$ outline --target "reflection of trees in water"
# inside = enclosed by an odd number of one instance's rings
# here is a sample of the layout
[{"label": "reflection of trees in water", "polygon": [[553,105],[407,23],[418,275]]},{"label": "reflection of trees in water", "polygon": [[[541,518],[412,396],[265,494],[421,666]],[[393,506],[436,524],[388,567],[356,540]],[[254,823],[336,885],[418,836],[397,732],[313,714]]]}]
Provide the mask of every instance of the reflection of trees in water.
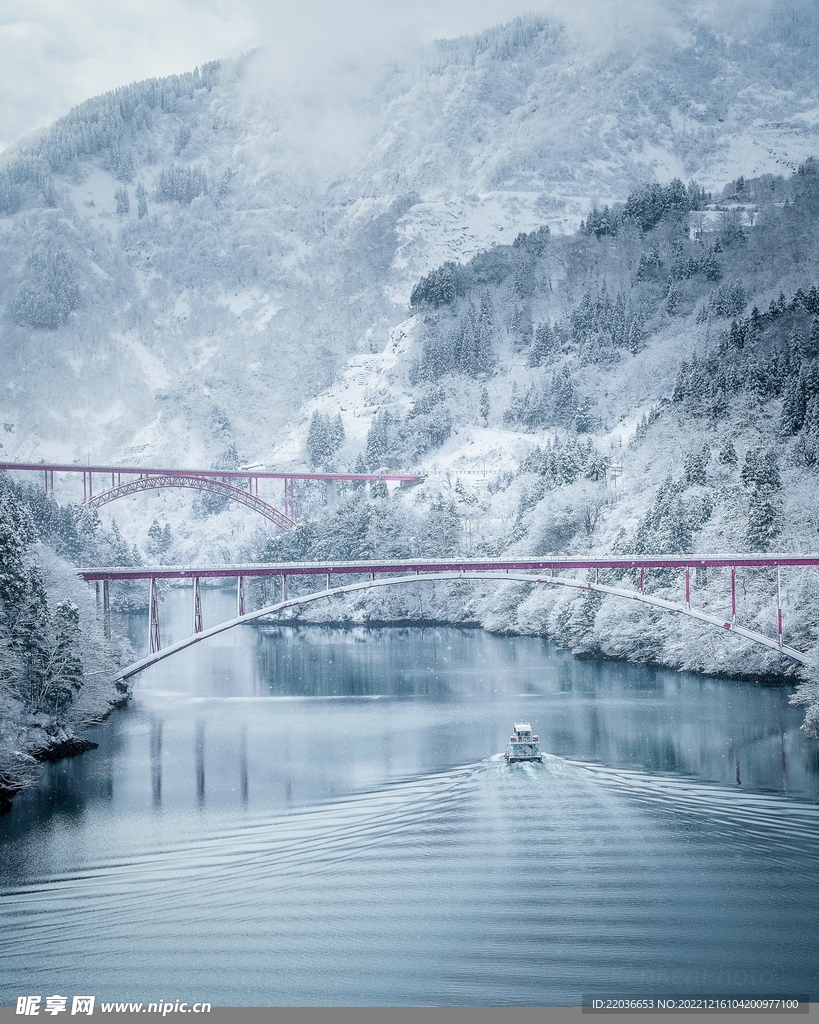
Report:
[{"label": "reflection of trees in water", "polygon": [[[544,752],[662,773],[688,775],[734,785],[738,758],[743,787],[811,792],[819,772],[798,732],[798,714],[787,708],[783,689],[680,673],[650,666],[579,659],[532,638],[495,637],[480,630],[441,627],[352,629],[312,626],[264,626],[257,635],[257,669],[265,691],[278,696],[358,696],[413,697],[455,702],[478,698],[487,701],[511,695],[538,700],[538,728]],[[441,735],[434,745],[451,743]]]},{"label": "reflection of trees in water", "polygon": [[[125,749],[125,738],[112,719],[87,734],[99,744],[98,748],[85,754],[45,765],[38,784],[15,798],[11,815],[6,819],[10,826],[9,837],[18,838],[33,830],[41,829],[45,821],[51,829],[69,829],[75,827],[95,804],[103,803],[112,805],[114,801],[114,765]],[[9,845],[3,850],[3,867],[8,864]],[[127,709],[115,714],[128,715]],[[0,838],[5,836],[0,829]]]},{"label": "reflection of trees in water", "polygon": [[364,629],[342,630],[317,627],[266,627],[258,633],[258,668],[269,692],[274,695],[323,696],[420,696],[446,699],[462,688],[463,676],[476,661],[479,646],[466,636],[470,631],[430,629]]},{"label": "reflection of trees in water", "polygon": [[[10,837],[1,861],[13,874],[15,841],[38,828],[70,829],[89,814],[137,807],[173,816],[176,808],[290,805],[359,785],[361,774],[380,779],[405,770],[421,772],[479,760],[503,749],[514,716],[533,722],[544,752],[588,762],[693,777],[735,787],[738,764],[742,790],[768,789],[815,796],[819,774],[819,751],[799,733],[800,711],[788,706],[786,688],[702,677],[625,663],[582,661],[535,638],[494,636],[480,630],[442,627],[377,629],[263,625],[236,634],[243,642],[213,649],[201,662],[181,660],[172,673],[178,697],[201,696],[204,702],[173,701],[149,690],[92,732],[99,750],[45,768],[43,784],[17,799],[11,817],[0,820],[0,834]],[[305,728],[320,736],[321,757],[300,748]],[[350,697],[352,701],[257,701],[262,697]],[[163,676],[155,675],[153,685],[164,689]]]}]

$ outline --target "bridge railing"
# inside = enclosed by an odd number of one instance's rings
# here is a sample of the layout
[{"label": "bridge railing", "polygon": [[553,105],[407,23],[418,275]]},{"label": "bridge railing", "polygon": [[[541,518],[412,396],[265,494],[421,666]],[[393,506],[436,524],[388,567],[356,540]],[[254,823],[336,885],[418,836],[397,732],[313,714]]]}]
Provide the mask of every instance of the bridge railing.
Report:
[{"label": "bridge railing", "polygon": [[[292,471],[273,471],[252,467],[234,469],[173,469],[149,467],[0,462],[0,470],[43,473],[45,492],[54,491],[54,473],[82,474],[83,488],[83,503],[96,507],[133,493],[163,487],[197,487],[213,490],[260,513],[284,530],[292,527],[296,518],[296,481],[339,482],[375,482],[381,480],[407,485],[420,483],[424,478],[420,475],[383,472],[367,473],[331,473]],[[259,480],[281,481],[283,485],[282,510],[259,498]],[[95,475],[105,479],[103,492],[94,493]],[[241,488],[246,488],[243,499]]]},{"label": "bridge railing", "polygon": [[[156,595],[157,581],[192,580],[194,597],[194,634],[203,632],[199,588],[200,580],[234,578],[237,586],[237,623],[245,616],[245,579],[278,576],[281,587],[281,600],[276,608],[288,607],[288,577],[325,576],[326,588],[303,600],[333,595],[377,585],[424,581],[490,578],[536,584],[577,587],[632,599],[684,614],[763,644],[797,661],[808,661],[807,656],[784,643],[784,620],[782,606],[782,568],[819,566],[819,554],[767,553],[666,556],[557,556],[541,558],[360,560],[324,562],[255,563],[212,566],[89,567],[77,571],[83,580],[103,585],[103,607],[110,609],[109,584],[117,580],[148,580],[150,589],[148,633],[150,655],[160,650],[159,604]],[[775,570],[777,612],[775,640],[737,622],[736,574],[739,568]],[[731,616],[722,617],[691,606],[691,570],[709,568],[729,569]],[[678,571],[682,573],[681,603],[645,593],[646,570]],[[638,582],[635,589],[616,587],[600,581],[600,571],[635,572]],[[332,577],[366,576],[366,582],[332,587]],[[566,578],[566,571],[586,571],[587,579]]]}]

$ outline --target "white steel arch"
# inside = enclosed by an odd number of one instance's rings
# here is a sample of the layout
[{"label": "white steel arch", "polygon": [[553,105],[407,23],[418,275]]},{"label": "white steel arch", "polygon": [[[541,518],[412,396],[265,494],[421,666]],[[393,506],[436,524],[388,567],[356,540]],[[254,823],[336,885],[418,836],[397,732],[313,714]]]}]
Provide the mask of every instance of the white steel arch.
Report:
[{"label": "white steel arch", "polygon": [[525,573],[499,572],[452,572],[409,574],[379,579],[371,579],[288,599],[226,621],[154,652],[122,669],[111,678],[115,680],[128,679],[144,669],[201,641],[252,620],[262,619],[286,609],[358,591],[411,583],[427,582],[492,580],[557,586],[581,590],[591,590],[628,600],[636,601],[668,611],[686,616],[746,638],[801,664],[808,664],[811,660],[807,655],[768,636],[715,615],[661,598],[629,589],[613,587],[595,582],[550,576],[537,576]]}]

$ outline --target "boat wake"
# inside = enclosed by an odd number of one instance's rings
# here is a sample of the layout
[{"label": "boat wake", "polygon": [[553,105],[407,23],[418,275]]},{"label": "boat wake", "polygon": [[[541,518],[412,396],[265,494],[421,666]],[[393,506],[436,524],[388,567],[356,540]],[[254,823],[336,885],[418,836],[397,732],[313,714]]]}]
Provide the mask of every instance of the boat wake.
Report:
[{"label": "boat wake", "polygon": [[[500,753],[478,763],[417,777],[298,811],[231,824],[183,842],[149,844],[129,857],[97,857],[66,836],[66,870],[42,870],[0,891],[0,1004],[20,990],[89,990],[106,999],[144,999],[151,992],[209,999],[216,1005],[557,1004],[576,1004],[582,991],[643,991],[648,983],[676,992],[694,976],[707,991],[728,991],[743,977],[785,991],[806,991],[815,966],[819,809],[794,801],[545,756],[543,761],[508,764]],[[116,827],[140,831],[136,818]],[[767,972],[747,973],[764,962]]]}]

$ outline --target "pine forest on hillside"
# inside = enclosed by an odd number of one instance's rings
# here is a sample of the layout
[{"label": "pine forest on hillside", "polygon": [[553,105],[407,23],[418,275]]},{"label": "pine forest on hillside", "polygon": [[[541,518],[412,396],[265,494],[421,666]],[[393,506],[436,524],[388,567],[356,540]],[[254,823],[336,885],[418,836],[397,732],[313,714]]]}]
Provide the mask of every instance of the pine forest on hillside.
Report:
[{"label": "pine forest on hillside", "polygon": [[[474,36],[431,43],[413,61],[380,70],[352,141],[329,160],[286,108],[273,115],[260,93],[260,55],[204,64],[192,72],[133,84],[91,99],[5,152],[0,161],[0,262],[1,460],[187,465],[229,470],[262,465],[308,472],[418,473],[420,485],[299,483],[295,529],[276,532],[214,494],[155,494],[101,515],[0,474],[0,718],[9,723],[0,750],[23,749],[27,729],[44,729],[56,744],[121,697],[104,679],[133,654],[125,640],[107,635],[71,569],[89,563],[121,565],[443,556],[817,551],[819,539],[819,161],[809,97],[815,94],[818,15],[806,4],[739,43],[690,18],[684,40],[664,36],[643,58],[629,47],[591,53],[565,25],[532,15]],[[806,709],[806,732],[819,733],[819,678],[751,642],[606,596],[518,584],[441,585],[360,594],[300,613],[306,621],[468,623],[501,633],[543,636],[582,656],[623,659],[725,676],[787,680]],[[785,641],[819,656],[819,591],[811,570],[790,570],[784,582]],[[770,635],[776,612],[776,580],[762,570],[738,576],[741,621]],[[700,572],[693,581],[698,607],[724,614],[725,578]],[[659,570],[645,579],[651,593],[678,598],[681,580]],[[0,791],[32,768],[1,755]],[[141,607],[145,593],[126,584],[113,595],[119,607]],[[260,583],[253,600],[271,599],[273,584]]]}]

